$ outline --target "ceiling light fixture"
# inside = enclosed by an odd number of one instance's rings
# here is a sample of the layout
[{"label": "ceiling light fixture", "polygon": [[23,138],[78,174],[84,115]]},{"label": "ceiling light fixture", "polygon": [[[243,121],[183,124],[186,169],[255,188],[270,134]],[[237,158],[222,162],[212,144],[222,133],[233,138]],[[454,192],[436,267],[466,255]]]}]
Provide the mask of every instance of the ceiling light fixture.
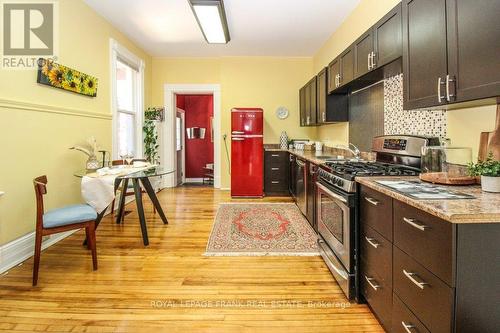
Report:
[{"label": "ceiling light fixture", "polygon": [[227,22],[223,1],[224,0],[188,0],[198,23],[207,42],[211,44],[225,44],[230,41],[230,37]]}]

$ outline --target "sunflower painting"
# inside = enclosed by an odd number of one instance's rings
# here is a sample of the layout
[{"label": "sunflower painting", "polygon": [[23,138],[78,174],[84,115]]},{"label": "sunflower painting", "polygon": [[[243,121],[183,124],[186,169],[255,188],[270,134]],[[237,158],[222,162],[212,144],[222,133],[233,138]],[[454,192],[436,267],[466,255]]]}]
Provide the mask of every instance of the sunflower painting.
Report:
[{"label": "sunflower painting", "polygon": [[94,77],[62,65],[55,63],[50,60],[41,58],[38,62],[38,69],[37,82],[46,85],[66,90],[92,97],[96,97],[97,89],[98,79]]}]

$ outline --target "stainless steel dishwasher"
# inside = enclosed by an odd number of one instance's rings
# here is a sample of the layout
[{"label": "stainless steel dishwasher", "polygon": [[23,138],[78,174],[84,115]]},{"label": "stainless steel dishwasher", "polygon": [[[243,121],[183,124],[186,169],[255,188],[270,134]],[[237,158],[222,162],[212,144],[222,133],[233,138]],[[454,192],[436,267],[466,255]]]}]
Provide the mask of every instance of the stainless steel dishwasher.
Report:
[{"label": "stainless steel dishwasher", "polygon": [[295,183],[296,203],[299,208],[304,215],[308,214],[307,213],[307,193],[305,184],[306,178],[306,165],[305,161],[296,158],[295,173]]}]

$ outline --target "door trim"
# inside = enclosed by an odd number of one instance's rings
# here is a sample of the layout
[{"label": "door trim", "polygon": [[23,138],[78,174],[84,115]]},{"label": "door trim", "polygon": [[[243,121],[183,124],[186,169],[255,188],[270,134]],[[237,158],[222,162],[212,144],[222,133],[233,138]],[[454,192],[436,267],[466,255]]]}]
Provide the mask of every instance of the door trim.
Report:
[{"label": "door trim", "polygon": [[[222,167],[221,160],[221,93],[220,84],[164,84],[165,121],[161,124],[160,139],[161,151],[162,151],[161,162],[168,170],[176,170],[177,158],[175,152],[175,123],[176,111],[175,94],[205,95],[209,94],[213,95],[214,137],[214,188],[221,188],[221,171]],[[177,172],[167,175],[164,179],[164,187],[175,187]],[[174,156],[174,158],[166,158],[169,156]]]}]

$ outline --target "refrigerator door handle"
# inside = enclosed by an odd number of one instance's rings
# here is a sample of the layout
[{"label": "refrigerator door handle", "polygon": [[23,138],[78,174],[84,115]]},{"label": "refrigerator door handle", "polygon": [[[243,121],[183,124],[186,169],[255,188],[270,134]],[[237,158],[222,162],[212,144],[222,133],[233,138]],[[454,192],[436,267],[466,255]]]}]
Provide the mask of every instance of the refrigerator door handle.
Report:
[{"label": "refrigerator door handle", "polygon": [[242,131],[232,131],[232,134],[237,135],[239,135],[246,134]]},{"label": "refrigerator door handle", "polygon": [[239,137],[234,137],[233,136],[232,141],[243,141],[246,139]]}]

